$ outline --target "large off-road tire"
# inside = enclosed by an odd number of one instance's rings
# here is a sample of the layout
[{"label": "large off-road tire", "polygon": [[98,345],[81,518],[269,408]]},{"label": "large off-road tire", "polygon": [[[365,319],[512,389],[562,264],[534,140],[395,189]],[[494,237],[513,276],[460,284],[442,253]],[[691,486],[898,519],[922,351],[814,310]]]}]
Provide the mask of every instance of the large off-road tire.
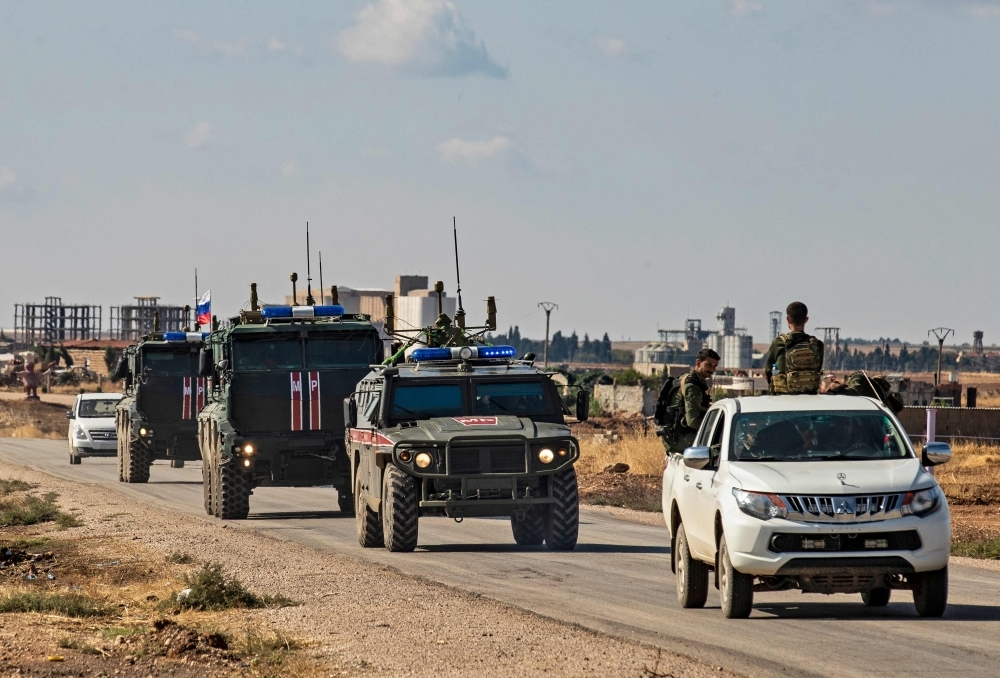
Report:
[{"label": "large off-road tire", "polygon": [[554,503],[549,505],[545,529],[545,542],[550,550],[559,551],[573,550],[577,544],[579,527],[579,500],[577,480],[575,468],[571,467],[549,476],[550,497],[554,499]]},{"label": "large off-road tire", "polygon": [[208,515],[214,516],[216,512],[213,497],[214,497],[213,488],[213,475],[211,471],[210,466],[207,461],[203,461],[202,469],[203,483],[204,507]]},{"label": "large off-road tire", "polygon": [[749,617],[752,611],[753,601],[753,576],[738,572],[732,565],[724,535],[720,544],[720,552],[718,558],[720,571],[719,577],[721,605],[724,616],[729,619],[741,619]]},{"label": "large off-road tire", "polygon": [[874,588],[861,594],[862,600],[866,607],[884,607],[889,603],[891,595],[891,588]]},{"label": "large off-road tire", "polygon": [[250,482],[248,477],[236,466],[235,461],[220,464],[215,475],[216,481],[213,488],[219,518],[230,520],[245,519],[249,512]]},{"label": "large off-road tire", "polygon": [[537,508],[531,508],[521,521],[515,515],[510,518],[513,535],[516,543],[523,546],[538,546],[544,543],[545,535],[545,516],[544,511]]},{"label": "large off-road tire", "polygon": [[152,461],[150,452],[139,442],[130,440],[127,445],[127,449],[126,462],[123,466],[123,475],[125,483],[144,483],[148,482],[150,471],[150,466]]},{"label": "large off-road tire", "polygon": [[184,468],[185,464],[185,460],[181,459],[171,459],[170,464],[171,468]]},{"label": "large off-road tire", "polygon": [[356,525],[358,541],[362,547],[369,548],[385,546],[381,519],[377,512],[371,510],[367,503],[367,497],[361,490],[360,478],[355,480],[354,493]]},{"label": "large off-road tire", "polygon": [[117,451],[118,473],[118,478],[119,482],[124,482],[124,469],[126,462],[127,454],[128,434],[124,427],[119,423],[117,426]]},{"label": "large off-road tire", "polygon": [[418,539],[418,495],[415,479],[390,463],[385,470],[382,497],[382,530],[387,550],[395,552],[411,552],[416,547]]},{"label": "large off-road tire", "polygon": [[341,512],[350,515],[354,515],[355,509],[355,505],[354,498],[350,490],[349,484],[345,484],[336,487],[338,507]]},{"label": "large off-road tire", "polygon": [[709,573],[707,565],[692,556],[686,537],[684,525],[680,524],[677,529],[676,544],[676,585],[678,601],[682,608],[700,608],[704,606],[707,599],[709,584]]},{"label": "large off-road tire", "polygon": [[913,591],[914,603],[918,614],[922,617],[939,617],[944,614],[947,604],[949,583],[948,572],[947,566],[940,570],[917,574],[916,586]]}]

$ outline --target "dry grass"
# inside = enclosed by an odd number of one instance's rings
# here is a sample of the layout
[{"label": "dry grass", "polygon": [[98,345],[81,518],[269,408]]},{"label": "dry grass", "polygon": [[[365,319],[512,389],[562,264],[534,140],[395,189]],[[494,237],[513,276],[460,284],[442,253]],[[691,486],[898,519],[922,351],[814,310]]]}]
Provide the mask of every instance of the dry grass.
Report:
[{"label": "dry grass", "polygon": [[621,462],[629,465],[629,473],[644,475],[662,475],[665,450],[660,438],[656,437],[651,430],[645,436],[640,432],[629,431],[581,438],[581,456],[577,466],[578,472],[582,474],[600,473],[606,466]]},{"label": "dry grass", "polygon": [[935,469],[936,478],[952,504],[993,504],[1000,503],[1000,446],[970,442],[956,442],[953,446],[953,458],[951,462]]}]

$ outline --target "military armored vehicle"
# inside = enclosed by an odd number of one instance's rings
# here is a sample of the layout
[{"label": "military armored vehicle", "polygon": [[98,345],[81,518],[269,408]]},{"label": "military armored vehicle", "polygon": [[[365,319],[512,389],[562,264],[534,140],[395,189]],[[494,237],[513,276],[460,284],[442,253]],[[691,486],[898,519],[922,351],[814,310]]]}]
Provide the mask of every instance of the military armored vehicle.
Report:
[{"label": "military armored vehicle", "polygon": [[197,414],[205,402],[207,381],[199,375],[199,353],[208,334],[200,332],[153,332],[124,350],[113,378],[124,380],[123,396],[116,408],[117,455],[120,481],[130,483],[144,483],[148,481],[151,463],[157,459],[168,459],[175,468],[184,467],[184,462],[200,459],[197,434]]},{"label": "military armored vehicle", "polygon": [[208,402],[198,417],[198,435],[203,466],[205,512],[224,519],[246,519],[252,489],[262,486],[335,486],[341,511],[353,511],[349,465],[344,448],[343,400],[367,372],[384,357],[383,343],[378,330],[367,315],[348,315],[339,304],[259,307],[255,284],[251,285],[250,309],[230,319],[230,327],[212,333],[200,360],[200,374],[211,379]]},{"label": "military armored vehicle", "polygon": [[[509,516],[515,541],[522,545],[546,545],[553,550],[573,550],[578,538],[578,490],[574,464],[579,457],[579,445],[564,420],[568,411],[552,378],[534,366],[532,354],[516,360],[513,347],[485,345],[485,333],[496,329],[496,308],[492,296],[488,301],[486,326],[466,330],[460,301],[455,326],[441,310],[442,283],[437,283],[439,318],[435,326],[418,332],[393,330],[392,298],[387,296],[386,332],[396,336],[411,334],[385,363],[374,368],[345,402],[345,416],[350,425],[345,442],[351,458],[358,542],[364,547],[384,546],[391,551],[412,551],[417,545],[419,516],[447,516],[459,521],[466,517]],[[577,419],[586,420],[589,404],[587,392],[577,393]]]}]

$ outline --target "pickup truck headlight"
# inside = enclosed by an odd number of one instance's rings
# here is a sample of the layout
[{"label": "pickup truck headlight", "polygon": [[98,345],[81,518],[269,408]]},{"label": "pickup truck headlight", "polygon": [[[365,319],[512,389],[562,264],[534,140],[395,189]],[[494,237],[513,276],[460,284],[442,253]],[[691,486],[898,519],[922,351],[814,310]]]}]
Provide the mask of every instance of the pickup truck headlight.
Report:
[{"label": "pickup truck headlight", "polygon": [[901,512],[904,516],[908,515],[923,516],[933,513],[940,505],[940,489],[936,486],[924,490],[907,492],[904,497]]},{"label": "pickup truck headlight", "polygon": [[81,440],[86,440],[87,436],[86,432],[81,426],[77,425],[75,429],[74,435],[76,439]]},{"label": "pickup truck headlight", "polygon": [[733,488],[733,494],[740,509],[745,513],[761,520],[769,520],[773,518],[783,518],[787,516],[788,511],[782,500],[776,494],[745,491],[737,488]]}]

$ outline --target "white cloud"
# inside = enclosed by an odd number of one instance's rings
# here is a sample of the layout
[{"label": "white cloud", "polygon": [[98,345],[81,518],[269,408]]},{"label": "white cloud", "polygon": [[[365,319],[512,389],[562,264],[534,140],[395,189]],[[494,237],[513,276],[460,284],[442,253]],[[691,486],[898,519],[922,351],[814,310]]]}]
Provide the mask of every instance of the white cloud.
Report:
[{"label": "white cloud", "polygon": [[286,44],[273,35],[266,42],[266,47],[268,51],[273,52],[278,52],[286,50]]},{"label": "white cloud", "polygon": [[486,160],[505,154],[509,146],[509,140],[505,137],[497,136],[490,140],[484,141],[470,141],[454,138],[445,141],[437,147],[444,162],[460,162],[472,166],[477,166]]},{"label": "white cloud", "polygon": [[294,159],[281,164],[280,169],[280,175],[287,177],[294,176],[300,173],[300,169]]},{"label": "white cloud", "polygon": [[0,191],[10,186],[13,186],[17,180],[17,175],[6,166],[0,166]]},{"label": "white cloud", "polygon": [[734,0],[733,5],[733,13],[738,16],[746,16],[753,13],[757,13],[762,11],[763,7],[761,3],[748,0]]},{"label": "white cloud", "polygon": [[212,140],[211,131],[211,124],[206,121],[198,121],[185,138],[185,142],[188,147],[195,149],[200,148],[208,142]]},{"label": "white cloud", "polygon": [[975,17],[979,18],[1000,19],[1000,6],[983,4],[978,4],[969,7],[969,12]]},{"label": "white cloud", "polygon": [[221,40],[211,40],[204,38],[196,32],[184,29],[178,29],[174,34],[177,39],[183,42],[200,46],[204,51],[216,52],[228,57],[238,57],[245,58],[249,57],[249,49],[251,42],[250,38],[244,37],[234,42],[229,42]]},{"label": "white cloud", "polygon": [[494,61],[481,40],[477,40],[474,31],[467,27],[455,6],[448,0],[376,0],[363,8],[356,16],[357,24],[339,35],[336,42],[338,50],[352,62],[378,64],[389,67],[399,67],[422,75],[455,77],[478,74],[501,79],[508,77],[508,70]]}]

